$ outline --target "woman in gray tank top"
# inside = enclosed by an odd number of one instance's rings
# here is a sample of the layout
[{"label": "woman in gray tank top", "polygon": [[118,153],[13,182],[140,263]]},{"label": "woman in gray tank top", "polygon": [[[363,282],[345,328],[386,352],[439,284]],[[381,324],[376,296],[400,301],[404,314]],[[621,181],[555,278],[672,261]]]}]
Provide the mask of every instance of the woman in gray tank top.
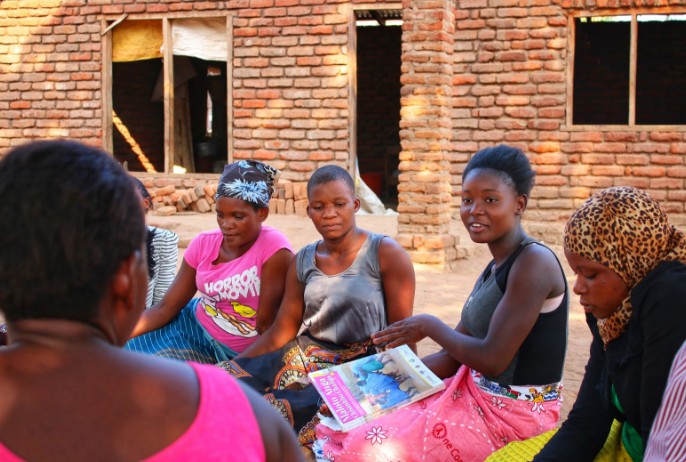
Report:
[{"label": "woman in gray tank top", "polygon": [[432,315],[424,314],[398,321],[372,337],[377,345],[397,346],[429,337],[442,347],[440,351],[422,359],[446,384],[445,390],[343,433],[335,431],[321,424],[316,427],[317,445],[325,459],[340,461],[390,460],[417,460],[437,461],[450,460],[480,461],[507,442],[527,438],[554,428],[558,420],[561,402],[559,392],[566,345],[568,308],[566,282],[562,267],[552,251],[526,235],[520,223],[534,182],[534,173],[524,153],[518,149],[503,145],[476,152],[463,172],[461,218],[473,241],[487,245],[494,259],[479,278],[463,310],[460,323],[453,329]]},{"label": "woman in gray tank top", "polygon": [[312,441],[314,424],[318,421],[315,415],[319,407],[319,394],[309,383],[306,373],[375,352],[370,336],[393,323],[407,318],[412,315],[415,287],[414,269],[408,255],[394,239],[358,228],[355,219],[360,203],[354,192],[354,183],[348,172],[338,166],[328,165],[316,170],[308,182],[308,214],[322,239],[301,249],[292,262],[288,272],[284,297],[273,325],[260,338],[233,361],[219,364],[227,370],[266,395],[300,433],[301,444],[306,445]]}]

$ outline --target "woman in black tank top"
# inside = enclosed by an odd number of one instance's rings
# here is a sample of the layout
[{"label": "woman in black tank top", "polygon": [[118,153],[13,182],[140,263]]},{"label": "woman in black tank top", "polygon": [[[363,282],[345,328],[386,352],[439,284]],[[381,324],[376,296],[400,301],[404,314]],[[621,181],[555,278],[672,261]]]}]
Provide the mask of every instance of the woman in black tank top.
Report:
[{"label": "woman in black tank top", "polygon": [[463,309],[461,320],[454,329],[430,314],[418,315],[395,323],[372,336],[375,344],[393,347],[430,338],[443,348],[438,352],[422,359],[447,384],[444,391],[345,433],[335,432],[320,425],[316,429],[324,454],[337,461],[383,458],[386,448],[392,447],[395,459],[413,460],[412,454],[430,454],[429,460],[482,460],[493,451],[511,441],[536,435],[556,427],[561,403],[559,392],[566,346],[568,307],[566,280],[562,267],[552,251],[526,235],[520,223],[535,176],[526,156],[518,149],[502,145],[478,151],[470,160],[463,174],[461,217],[473,242],[487,244],[493,259],[478,279]]}]

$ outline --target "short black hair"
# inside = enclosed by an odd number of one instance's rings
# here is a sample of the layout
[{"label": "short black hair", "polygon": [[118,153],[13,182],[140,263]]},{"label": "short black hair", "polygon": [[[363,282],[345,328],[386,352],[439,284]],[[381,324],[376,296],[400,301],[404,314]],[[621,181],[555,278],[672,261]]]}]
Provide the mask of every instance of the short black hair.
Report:
[{"label": "short black hair", "polygon": [[307,186],[307,192],[308,196],[314,188],[320,185],[334,181],[343,181],[348,187],[353,195],[355,194],[355,187],[354,182],[350,174],[346,170],[339,166],[335,165],[326,165],[317,169],[312,175],[308,181]]},{"label": "short black hair", "polygon": [[33,141],[13,149],[0,161],[0,262],[0,308],[9,322],[24,319],[63,319],[92,322],[98,314],[99,303],[121,263],[134,252],[142,248],[146,231],[145,219],[139,197],[128,174],[112,157],[98,149],[70,140]]},{"label": "short black hair", "polygon": [[132,180],[136,188],[141,195],[143,199],[146,199],[152,201],[151,195],[140,179],[139,179],[135,177],[131,177]]},{"label": "short black hair", "polygon": [[[156,228],[148,228],[148,231],[146,235],[146,245],[147,255],[148,273],[149,279],[152,279],[156,265],[156,262],[153,255],[154,251],[154,239],[156,232]],[[149,207],[152,207],[152,198],[149,192],[140,179],[132,176],[131,179],[136,189],[140,194],[143,199],[149,201]]]},{"label": "short black hair", "polygon": [[486,169],[493,170],[510,183],[516,191],[518,195],[529,195],[534,185],[535,179],[535,174],[527,157],[521,149],[502,144],[494,147],[485,148],[479,151],[472,156],[463,172],[462,177],[463,181],[472,170],[481,169]]}]

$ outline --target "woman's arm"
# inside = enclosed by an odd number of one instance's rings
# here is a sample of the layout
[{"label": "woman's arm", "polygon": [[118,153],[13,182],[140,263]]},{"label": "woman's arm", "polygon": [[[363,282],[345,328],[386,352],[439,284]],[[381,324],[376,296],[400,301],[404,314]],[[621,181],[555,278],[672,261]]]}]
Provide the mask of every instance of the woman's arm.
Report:
[{"label": "woman's arm", "polygon": [[240,384],[251,406],[261,432],[267,462],[273,462],[290,461],[294,462],[305,461],[305,459],[293,429],[288,425],[286,420],[279,414],[266,402],[262,396],[257,393],[245,384]]},{"label": "woman's arm", "polygon": [[[415,277],[414,268],[408,254],[395,240],[388,238],[383,238],[380,243],[379,250],[379,263],[385,298],[387,321],[388,325],[407,318],[412,316],[415,293]],[[416,345],[410,341],[410,347],[416,352]]]},{"label": "woman's arm", "polygon": [[178,260],[178,244],[179,238],[177,234],[169,230],[157,228],[155,238],[153,244],[155,248],[157,276],[153,290],[152,306],[158,304],[167,292],[175,277]]},{"label": "woman's arm", "polygon": [[523,250],[510,270],[506,290],[491,319],[486,337],[482,339],[454,330],[432,315],[421,315],[396,323],[373,337],[376,344],[389,342],[389,346],[397,346],[403,343],[416,342],[427,336],[437,343],[451,356],[461,363],[490,376],[496,376],[503,372],[510,363],[535,324],[545,299],[563,293],[565,288],[564,277],[557,260],[549,249],[532,244]]},{"label": "woman's arm", "polygon": [[259,305],[256,318],[256,325],[257,331],[261,334],[267,331],[275,319],[284,294],[288,269],[290,264],[293,259],[293,255],[290,250],[283,248],[275,253],[262,265],[261,274]]},{"label": "woman's arm", "polygon": [[[443,379],[448,378],[454,375],[462,364],[444,350],[439,351],[422,358],[422,362],[430,368],[438,377]],[[464,327],[460,321],[454,330],[465,335],[470,335]]]},{"label": "woman's arm", "polygon": [[197,290],[195,282],[196,270],[183,260],[174,281],[160,303],[146,310],[144,310],[132,334],[132,338],[157,329],[169,323],[193,297]]},{"label": "woman's arm", "polygon": [[587,321],[593,333],[593,341],[590,348],[590,357],[585,369],[584,375],[576,401],[565,422],[543,449],[534,459],[535,462],[563,462],[592,461],[603,446],[609,433],[614,416],[604,407],[599,393],[597,389],[605,362],[605,354],[603,345],[597,330],[595,318],[587,314]]},{"label": "woman's arm", "polygon": [[287,274],[284,296],[274,322],[272,325],[264,334],[260,335],[256,341],[240,354],[236,357],[252,357],[271,352],[276,350],[295,338],[302,323],[304,308],[304,285],[297,279],[296,260],[294,257],[290,263]]}]

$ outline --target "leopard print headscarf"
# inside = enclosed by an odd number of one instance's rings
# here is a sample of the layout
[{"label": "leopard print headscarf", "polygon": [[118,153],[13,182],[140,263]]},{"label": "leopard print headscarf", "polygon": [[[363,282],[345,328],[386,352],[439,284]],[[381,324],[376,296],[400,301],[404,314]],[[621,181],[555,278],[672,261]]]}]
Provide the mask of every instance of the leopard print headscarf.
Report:
[{"label": "leopard print headscarf", "polygon": [[[686,263],[686,238],[683,232],[668,223],[667,217],[657,201],[641,190],[631,187],[611,187],[596,193],[580,206],[572,215],[565,227],[564,234],[564,248],[592,261],[607,266],[624,280],[630,291],[651,271],[661,262],[676,260]],[[600,335],[606,345],[624,332],[633,311],[629,295],[609,318],[597,320]]]}]

